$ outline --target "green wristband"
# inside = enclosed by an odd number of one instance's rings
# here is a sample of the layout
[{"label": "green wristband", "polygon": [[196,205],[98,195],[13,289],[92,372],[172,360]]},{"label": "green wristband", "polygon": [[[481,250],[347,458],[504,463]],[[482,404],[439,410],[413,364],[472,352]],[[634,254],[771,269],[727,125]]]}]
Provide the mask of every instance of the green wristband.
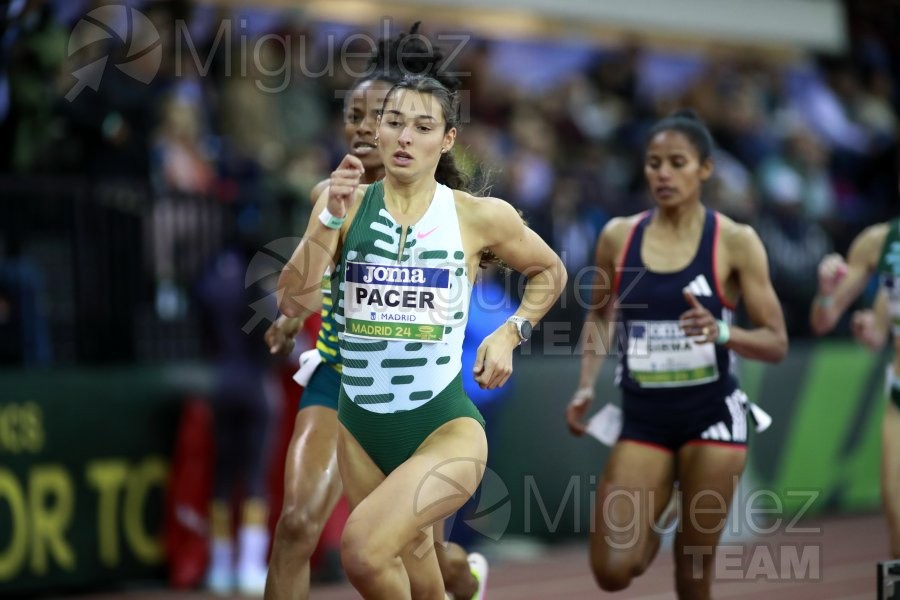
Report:
[{"label": "green wristband", "polygon": [[730,328],[728,324],[723,320],[717,320],[718,330],[718,336],[715,343],[718,345],[723,345],[727,343],[730,339]]},{"label": "green wristband", "polygon": [[320,222],[326,227],[333,230],[340,229],[347,217],[336,217],[329,212],[326,206],[319,215]]},{"label": "green wristband", "polygon": [[824,308],[830,308],[834,303],[834,296],[825,296],[817,294],[815,298],[815,304],[816,304]]}]

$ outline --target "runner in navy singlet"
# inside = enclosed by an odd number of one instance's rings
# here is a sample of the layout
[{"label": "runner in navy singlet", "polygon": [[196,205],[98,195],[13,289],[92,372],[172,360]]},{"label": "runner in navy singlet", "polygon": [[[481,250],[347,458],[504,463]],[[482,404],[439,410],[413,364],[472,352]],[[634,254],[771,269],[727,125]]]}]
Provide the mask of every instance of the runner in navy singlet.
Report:
[{"label": "runner in navy singlet", "polygon": [[[582,365],[579,387],[565,411],[571,433],[581,435],[587,430],[583,420],[593,400],[596,378],[615,331],[621,356],[617,378],[622,389],[623,427],[598,483],[590,551],[591,568],[599,586],[606,591],[622,590],[649,566],[659,546],[659,527],[655,527],[679,483],[683,511],[675,542],[676,590],[679,598],[709,598],[716,548],[746,456],[747,401],[730,369],[730,353],[771,362],[781,361],[788,346],[781,306],[770,282],[765,249],[753,229],[705,208],[700,201],[702,183],[712,175],[712,139],[706,127],[691,112],[683,112],[661,120],[650,131],[643,170],[656,206],[652,211],[610,221],[599,237],[595,256],[599,279],[582,333]],[[755,328],[731,327],[730,316],[739,296]]]},{"label": "runner in navy singlet", "polygon": [[[720,225],[718,213],[707,209],[704,213],[699,246],[692,260],[680,271],[659,273],[647,267],[641,257],[642,241],[653,214],[648,212],[634,225],[614,287],[619,306],[619,319],[627,336],[621,345],[626,349],[619,364],[619,381],[624,393],[624,427],[619,440],[632,440],[675,452],[687,442],[701,441],[744,446],[747,440],[746,399],[730,369],[730,351],[723,345],[696,342],[686,335],[678,321],[685,309],[684,290],[689,290],[694,300],[718,319],[730,324],[733,306],[724,298],[718,285],[713,258]],[[677,403],[677,410],[672,410],[673,394]]]}]

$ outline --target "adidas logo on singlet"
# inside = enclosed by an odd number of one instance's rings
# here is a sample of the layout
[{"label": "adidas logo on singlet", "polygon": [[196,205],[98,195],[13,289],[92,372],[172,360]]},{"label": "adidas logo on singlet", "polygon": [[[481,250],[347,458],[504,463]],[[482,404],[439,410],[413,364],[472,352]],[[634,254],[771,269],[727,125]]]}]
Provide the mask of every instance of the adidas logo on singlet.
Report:
[{"label": "adidas logo on singlet", "polygon": [[700,274],[684,288],[684,289],[690,292],[695,296],[712,296],[712,290],[704,274]]}]

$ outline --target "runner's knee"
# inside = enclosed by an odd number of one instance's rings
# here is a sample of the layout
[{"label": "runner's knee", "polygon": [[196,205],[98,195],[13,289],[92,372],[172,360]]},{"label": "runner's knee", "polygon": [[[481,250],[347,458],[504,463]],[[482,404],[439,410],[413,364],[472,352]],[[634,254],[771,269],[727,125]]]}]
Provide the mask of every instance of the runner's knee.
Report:
[{"label": "runner's knee", "polygon": [[322,519],[310,511],[308,507],[292,506],[285,506],[281,513],[277,526],[277,536],[283,540],[298,547],[304,553],[312,554],[316,546],[324,525]]}]

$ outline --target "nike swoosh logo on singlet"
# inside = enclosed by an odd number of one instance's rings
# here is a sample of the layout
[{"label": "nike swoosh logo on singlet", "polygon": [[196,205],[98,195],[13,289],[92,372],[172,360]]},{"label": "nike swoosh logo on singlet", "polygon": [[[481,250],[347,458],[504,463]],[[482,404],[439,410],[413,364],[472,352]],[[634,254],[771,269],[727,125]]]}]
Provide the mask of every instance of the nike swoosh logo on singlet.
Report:
[{"label": "nike swoosh logo on singlet", "polygon": [[426,232],[422,233],[417,233],[416,235],[417,239],[421,240],[428,236],[436,230],[439,226],[435,226],[430,230]]}]

